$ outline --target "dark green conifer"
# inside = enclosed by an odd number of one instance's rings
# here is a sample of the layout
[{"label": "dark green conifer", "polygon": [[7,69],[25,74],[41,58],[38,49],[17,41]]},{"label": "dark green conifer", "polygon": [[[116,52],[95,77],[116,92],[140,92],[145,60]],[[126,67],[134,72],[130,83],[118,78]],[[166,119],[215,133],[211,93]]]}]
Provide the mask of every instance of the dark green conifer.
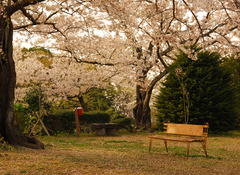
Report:
[{"label": "dark green conifer", "polygon": [[179,123],[202,124],[209,123],[212,131],[216,131],[229,130],[233,129],[235,118],[236,120],[234,97],[234,90],[230,83],[231,79],[230,74],[225,67],[221,66],[221,58],[219,54],[214,52],[202,51],[195,49],[193,54],[190,56],[180,50],[176,60],[172,65],[169,71],[169,74],[166,79],[162,84],[163,85],[159,93],[156,97],[155,106],[157,109],[157,117],[160,124],[162,124],[168,121]]}]

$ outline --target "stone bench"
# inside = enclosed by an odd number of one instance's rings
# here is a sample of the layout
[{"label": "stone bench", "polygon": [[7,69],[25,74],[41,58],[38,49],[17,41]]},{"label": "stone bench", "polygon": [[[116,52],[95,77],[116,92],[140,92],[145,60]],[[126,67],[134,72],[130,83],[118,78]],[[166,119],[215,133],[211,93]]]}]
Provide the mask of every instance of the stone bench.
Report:
[{"label": "stone bench", "polygon": [[95,136],[103,136],[107,135],[112,136],[116,135],[116,132],[119,126],[119,124],[117,123],[92,123],[91,125],[91,129],[95,131]]}]

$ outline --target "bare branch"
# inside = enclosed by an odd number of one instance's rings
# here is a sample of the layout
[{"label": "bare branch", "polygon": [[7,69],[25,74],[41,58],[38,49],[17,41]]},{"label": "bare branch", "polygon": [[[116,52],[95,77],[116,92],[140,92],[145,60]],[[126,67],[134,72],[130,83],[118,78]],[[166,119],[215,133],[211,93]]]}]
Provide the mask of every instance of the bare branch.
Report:
[{"label": "bare branch", "polygon": [[173,15],[172,13],[173,16],[170,22],[169,21],[169,25],[168,25],[165,33],[167,33],[172,23],[175,18],[175,0],[172,0],[173,6],[173,12],[172,10]]},{"label": "bare branch", "polygon": [[[202,30],[201,25],[195,13],[189,8],[188,9],[191,13],[195,19],[198,25],[198,27],[200,31],[201,35],[203,35],[203,31]],[[187,7],[189,7],[189,6],[186,2],[185,0],[182,0]]]},{"label": "bare branch", "polygon": [[226,9],[223,3],[222,2],[221,0],[220,2],[225,12],[230,20],[232,21],[232,19]]},{"label": "bare branch", "polygon": [[55,15],[60,11],[58,10],[54,12],[48,16],[45,20],[46,23],[52,16],[54,16]]}]

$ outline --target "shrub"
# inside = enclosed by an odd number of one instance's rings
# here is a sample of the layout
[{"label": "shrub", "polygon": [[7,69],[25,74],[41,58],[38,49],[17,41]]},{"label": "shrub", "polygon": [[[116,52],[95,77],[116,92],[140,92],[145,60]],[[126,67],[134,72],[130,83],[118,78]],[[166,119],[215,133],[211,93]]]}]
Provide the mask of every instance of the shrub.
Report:
[{"label": "shrub", "polygon": [[132,132],[133,132],[134,127],[133,124],[134,123],[133,120],[135,119],[129,118],[125,117],[127,116],[122,115],[118,115],[114,117],[113,118],[111,121],[111,123],[116,123],[120,124],[120,128],[126,129],[127,131]]},{"label": "shrub", "polygon": [[79,120],[80,124],[87,125],[91,123],[109,123],[110,119],[110,115],[108,113],[97,111],[92,111],[90,112],[84,113],[83,115],[79,117]]},{"label": "shrub", "polygon": [[237,116],[238,114],[237,121],[234,123],[236,124],[236,128],[240,129],[240,54],[235,54],[237,55],[232,55],[228,57],[225,58],[223,63],[226,68],[231,72],[232,85],[233,85],[235,89],[235,94],[236,108]]},{"label": "shrub", "polygon": [[44,122],[48,130],[51,134],[54,134],[59,132],[63,132],[72,133],[76,127],[74,123],[75,121],[74,115],[74,111],[72,110],[59,110],[45,117],[44,118]]}]

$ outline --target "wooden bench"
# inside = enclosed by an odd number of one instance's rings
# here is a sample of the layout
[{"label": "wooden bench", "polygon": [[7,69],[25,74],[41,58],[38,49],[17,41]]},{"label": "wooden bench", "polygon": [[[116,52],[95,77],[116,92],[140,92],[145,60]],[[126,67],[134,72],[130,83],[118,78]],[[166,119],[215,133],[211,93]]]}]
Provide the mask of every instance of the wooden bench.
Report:
[{"label": "wooden bench", "polygon": [[119,126],[119,124],[117,123],[92,123],[91,126],[92,129],[95,130],[95,135],[98,136],[103,136],[107,135],[112,136],[116,135],[116,132]]},{"label": "wooden bench", "polygon": [[153,139],[157,139],[165,141],[164,142],[167,153],[168,153],[167,142],[170,141],[179,142],[183,142],[187,143],[187,157],[188,159],[190,144],[193,142],[199,142],[201,143],[205,153],[206,157],[208,156],[207,153],[206,146],[208,134],[208,130],[209,126],[207,122],[205,125],[201,125],[181,124],[176,124],[168,122],[164,124],[164,129],[167,131],[163,132],[167,135],[163,136],[149,136],[150,139],[149,144],[149,152],[150,152],[152,144]]}]

